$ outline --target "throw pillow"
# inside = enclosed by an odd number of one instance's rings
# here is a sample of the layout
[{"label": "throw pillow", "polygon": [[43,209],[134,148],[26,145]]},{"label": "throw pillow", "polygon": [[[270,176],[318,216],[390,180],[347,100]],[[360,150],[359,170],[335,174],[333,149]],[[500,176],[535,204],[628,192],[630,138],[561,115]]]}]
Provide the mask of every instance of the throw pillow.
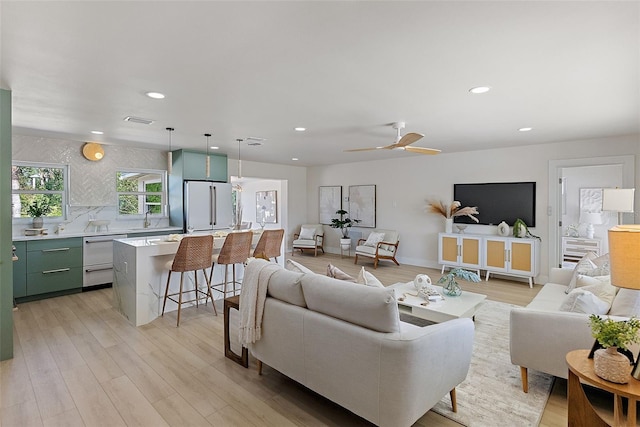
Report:
[{"label": "throw pillow", "polygon": [[346,281],[355,282],[356,279],[348,274],[344,272],[335,266],[331,264],[329,264],[327,268],[327,276],[330,277],[337,279]]},{"label": "throw pillow", "polygon": [[374,275],[367,271],[362,267],[357,278],[355,279],[355,283],[359,284],[363,284],[369,286],[383,288],[385,287]]},{"label": "throw pillow", "polygon": [[[592,293],[601,300],[607,303],[608,307],[607,312],[609,311],[619,288],[611,285],[609,280],[600,280],[594,277],[585,276],[579,275],[577,282],[578,289],[588,291]],[[599,276],[599,277],[608,279],[610,276]]]},{"label": "throw pillow", "polygon": [[301,227],[301,230],[299,235],[299,239],[306,240],[311,240],[315,239],[316,228]]},{"label": "throw pillow", "polygon": [[565,292],[568,295],[575,287],[578,274],[586,274],[583,272],[596,268],[595,264],[591,260],[596,258],[596,256],[593,252],[589,252],[583,256],[580,261],[576,264],[572,278]]},{"label": "throw pillow", "polygon": [[385,236],[385,233],[377,232],[371,232],[364,244],[365,246],[376,247],[378,243],[383,241]]},{"label": "throw pillow", "polygon": [[311,270],[299,263],[290,259],[287,259],[286,264],[286,269],[291,271],[303,273],[313,273],[313,271]]},{"label": "throw pillow", "polygon": [[601,300],[591,292],[583,289],[575,289],[569,293],[569,294],[559,309],[563,311],[590,314],[606,314],[609,309],[609,305],[604,301]]},{"label": "throw pillow", "polygon": [[608,315],[616,316],[633,317],[631,316],[640,317],[640,291],[636,290],[622,288],[618,292],[614,300]]},{"label": "throw pillow", "polygon": [[609,255],[608,253],[596,258],[595,258],[591,260],[596,267],[604,268],[610,270],[610,262]]}]

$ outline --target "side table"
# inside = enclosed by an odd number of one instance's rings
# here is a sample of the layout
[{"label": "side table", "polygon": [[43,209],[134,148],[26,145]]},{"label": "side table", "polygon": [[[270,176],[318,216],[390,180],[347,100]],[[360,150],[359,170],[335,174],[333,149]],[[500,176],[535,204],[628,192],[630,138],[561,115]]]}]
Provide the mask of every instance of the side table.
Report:
[{"label": "side table", "polygon": [[[566,360],[569,368],[568,377],[568,426],[584,427],[599,426],[608,426],[606,422],[600,418],[588,400],[581,385],[580,380],[601,389],[614,394],[614,426],[636,426],[636,403],[640,396],[640,382],[631,377],[627,384],[618,384],[604,380],[595,374],[594,369],[593,359],[588,359],[589,350],[573,350],[566,355]],[[625,421],[622,406],[622,397],[628,398],[628,407],[627,416]]]},{"label": "side table", "polygon": [[243,346],[241,356],[234,353],[231,349],[230,342],[229,328],[230,320],[229,315],[231,308],[239,310],[239,295],[225,298],[223,307],[224,317],[224,347],[225,357],[230,359],[248,369],[248,349]]}]

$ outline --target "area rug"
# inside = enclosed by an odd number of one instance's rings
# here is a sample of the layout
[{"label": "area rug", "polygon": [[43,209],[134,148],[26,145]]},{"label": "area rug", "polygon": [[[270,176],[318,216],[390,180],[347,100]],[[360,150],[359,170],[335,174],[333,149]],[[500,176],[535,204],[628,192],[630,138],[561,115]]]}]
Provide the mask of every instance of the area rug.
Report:
[{"label": "area rug", "polygon": [[520,368],[511,364],[509,350],[509,320],[510,310],[517,306],[486,300],[475,315],[475,339],[470,369],[466,380],[456,388],[458,412],[452,413],[450,399],[448,395],[439,402],[433,409],[437,413],[466,426],[472,427],[495,426],[538,426],[552,386],[553,376],[529,370],[529,393],[523,393],[521,386]]}]

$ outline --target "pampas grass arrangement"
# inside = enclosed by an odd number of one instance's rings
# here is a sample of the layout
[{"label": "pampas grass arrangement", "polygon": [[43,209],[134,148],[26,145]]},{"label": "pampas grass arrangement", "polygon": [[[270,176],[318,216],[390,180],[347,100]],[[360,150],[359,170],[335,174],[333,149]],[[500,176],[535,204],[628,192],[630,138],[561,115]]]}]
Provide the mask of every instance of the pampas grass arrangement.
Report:
[{"label": "pampas grass arrangement", "polygon": [[477,223],[480,221],[473,215],[477,215],[479,213],[476,207],[461,207],[461,203],[458,201],[453,201],[449,206],[441,201],[428,201],[427,210],[428,213],[433,213],[438,214],[446,218],[451,218],[459,216],[467,216]]}]

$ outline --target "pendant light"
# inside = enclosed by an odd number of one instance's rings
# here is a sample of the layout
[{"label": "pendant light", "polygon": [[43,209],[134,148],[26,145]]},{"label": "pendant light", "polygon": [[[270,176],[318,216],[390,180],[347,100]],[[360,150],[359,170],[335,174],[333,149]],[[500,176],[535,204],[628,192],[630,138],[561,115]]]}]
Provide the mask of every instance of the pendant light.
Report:
[{"label": "pendant light", "polygon": [[238,178],[242,178],[242,167],[240,151],[241,141],[242,143],[243,139],[236,139],[236,140],[238,143]]},{"label": "pendant light", "polygon": [[172,173],[172,149],[171,138],[171,134],[174,130],[174,128],[168,127],[166,129],[169,133],[169,145],[168,158],[167,171],[169,175]]},{"label": "pendant light", "polygon": [[205,169],[206,177],[209,178],[210,174],[210,166],[209,147],[209,137],[212,135],[208,133],[203,134],[206,138],[206,162]]}]

